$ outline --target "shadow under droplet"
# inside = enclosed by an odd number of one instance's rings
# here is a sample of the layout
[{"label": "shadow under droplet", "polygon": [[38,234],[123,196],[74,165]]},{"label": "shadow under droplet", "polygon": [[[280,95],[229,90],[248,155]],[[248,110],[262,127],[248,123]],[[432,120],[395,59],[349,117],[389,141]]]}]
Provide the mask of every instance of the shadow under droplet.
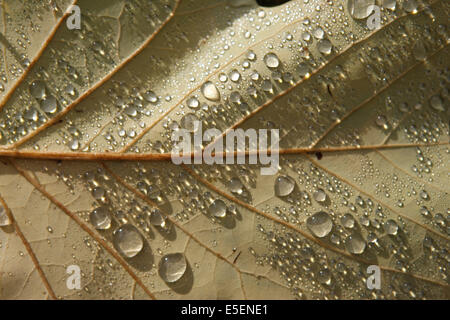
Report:
[{"label": "shadow under droplet", "polygon": [[131,258],[126,258],[126,261],[132,266],[140,271],[147,271],[151,270],[154,260],[153,254],[150,246],[146,240],[144,238],[144,244],[143,248],[141,252],[135,256]]},{"label": "shadow under droplet", "polygon": [[188,294],[192,289],[194,281],[194,277],[192,269],[189,263],[187,263],[187,265],[185,273],[182,277],[182,278],[177,281],[173,283],[166,283],[172,290],[179,294]]}]

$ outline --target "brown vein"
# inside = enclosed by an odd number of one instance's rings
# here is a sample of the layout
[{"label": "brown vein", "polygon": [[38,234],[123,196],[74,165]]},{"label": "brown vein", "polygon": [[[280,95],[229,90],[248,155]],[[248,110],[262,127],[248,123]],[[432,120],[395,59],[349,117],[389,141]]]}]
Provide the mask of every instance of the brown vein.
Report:
[{"label": "brown vein", "polygon": [[32,249],[30,244],[27,240],[20,228],[11,211],[7,205],[4,199],[0,196],[0,203],[4,208],[7,215],[13,226],[16,233],[21,240],[33,263],[47,291],[51,298],[56,300],[57,298],[53,290],[50,285],[46,276],[42,269],[36,256]]},{"label": "brown vein", "polygon": [[[18,79],[14,84],[12,88],[6,94],[0,102],[0,111],[4,107],[9,99],[20,85],[26,77],[32,68],[40,58],[47,47],[56,33],[62,23],[67,16],[72,13],[66,11],[62,17],[58,20],[55,26],[51,30],[49,35],[44,42],[37,53],[33,58],[29,65]],[[77,0],[74,0],[71,5],[75,5],[77,2]]]},{"label": "brown vein", "polygon": [[18,173],[22,176],[32,185],[44,196],[48,199],[74,221],[87,233],[96,241],[110,254],[115,258],[128,273],[132,278],[145,292],[150,298],[155,299],[155,297],[129,266],[127,262],[111,247],[108,244],[105,240],[101,238],[84,223],[77,215],[73,213],[60,202],[56,198],[46,191],[44,187],[35,179],[28,174],[25,170],[21,168],[11,159],[10,160],[11,165],[16,169]]},{"label": "brown vein", "polygon": [[[167,24],[172,19],[177,8],[181,0],[176,0],[175,5],[173,10],[166,19],[150,37],[139,47],[129,56],[117,65],[113,70],[87,90],[75,100],[54,117],[43,125],[20,140],[11,145],[6,148],[11,149],[18,147],[49,127],[55,124],[71,110],[109,80],[120,70],[132,60],[136,56],[142,52],[151,42]],[[2,106],[0,103],[0,110]]]},{"label": "brown vein", "polygon": [[[262,211],[228,194],[201,177],[192,170],[186,166],[182,167],[198,181],[214,192],[233,202],[278,224],[297,232],[307,239],[317,244],[323,248],[342,255],[352,260],[368,265],[373,264],[371,262],[346,252],[338,248],[332,246],[314,237],[296,226],[265,213]],[[449,285],[417,275],[409,273],[383,266],[380,266],[380,269],[390,272],[402,274],[444,287],[450,287]]]},{"label": "brown vein", "polygon": [[[78,152],[24,151],[18,150],[0,149],[0,157],[10,157],[28,159],[42,159],[65,160],[97,161],[110,160],[137,161],[171,161],[172,157],[172,153],[155,153],[141,154],[113,152],[98,153]],[[306,154],[319,152],[323,153],[356,151],[367,150],[376,150],[433,146],[438,145],[449,145],[450,141],[424,144],[420,143],[381,145],[353,146],[342,146],[332,147],[310,148],[311,147],[281,149],[277,151],[280,155],[287,154]],[[217,156],[224,158],[229,154],[236,156],[243,155],[248,156],[254,154],[271,154],[272,150],[253,150],[251,151],[219,152],[210,154],[214,157]],[[197,154],[189,153],[181,157],[185,160],[191,159]]]}]

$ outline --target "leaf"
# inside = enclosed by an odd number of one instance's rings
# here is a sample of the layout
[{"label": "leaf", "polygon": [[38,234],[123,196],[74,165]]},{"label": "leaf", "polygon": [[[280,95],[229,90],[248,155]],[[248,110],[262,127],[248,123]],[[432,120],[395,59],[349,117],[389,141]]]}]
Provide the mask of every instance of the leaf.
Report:
[{"label": "leaf", "polygon": [[[66,25],[71,1],[53,1],[43,7],[34,2],[6,1],[1,2],[0,163],[0,272],[1,298],[131,299],[448,299],[449,205],[448,162],[449,152],[448,65],[448,1],[403,1],[381,11],[381,28],[370,32],[364,20],[353,18],[346,2],[292,1],[268,9],[248,0],[80,1],[82,29],[70,31]],[[261,164],[172,164],[172,131],[187,126],[194,116],[202,121],[203,129],[218,128],[224,138],[234,129],[280,129],[280,167],[276,175],[261,175]],[[369,264],[381,267],[381,288],[373,291],[367,287]],[[67,267],[74,265],[81,267],[81,290],[69,289]],[[202,85],[211,81],[220,93],[220,99],[204,96]],[[268,150],[247,148],[219,155],[261,155]],[[141,235],[144,243],[125,241],[130,225]],[[316,230],[312,222],[322,210],[323,228]],[[224,218],[213,216],[224,202],[228,210]]]}]

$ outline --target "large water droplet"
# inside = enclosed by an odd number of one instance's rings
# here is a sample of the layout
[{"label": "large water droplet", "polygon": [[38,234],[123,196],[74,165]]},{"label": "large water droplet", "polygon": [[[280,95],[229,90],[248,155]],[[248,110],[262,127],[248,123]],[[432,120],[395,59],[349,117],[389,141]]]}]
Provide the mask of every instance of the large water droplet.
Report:
[{"label": "large water droplet", "polygon": [[209,206],[208,210],[210,214],[216,217],[222,218],[225,217],[226,213],[226,205],[223,200],[217,199]]},{"label": "large water droplet", "polygon": [[364,240],[361,236],[357,234],[353,234],[348,236],[345,241],[345,246],[348,251],[349,252],[353,254],[362,254],[366,248],[366,244]]},{"label": "large water droplet", "polygon": [[102,230],[109,229],[111,225],[111,219],[110,215],[108,211],[105,207],[98,207],[91,212],[90,217],[91,224],[97,229]]},{"label": "large water droplet", "polygon": [[121,254],[128,258],[131,258],[137,255],[143,248],[144,244],[143,239],[141,235],[137,229],[133,226],[129,224],[125,224],[114,232],[114,244]]},{"label": "large water droplet", "polygon": [[180,253],[171,253],[173,254],[168,254],[162,257],[159,266],[159,275],[165,282],[169,283],[173,283],[181,279],[185,273],[187,269],[187,262],[184,254]]},{"label": "large water droplet", "polygon": [[220,93],[217,88],[212,82],[208,81],[202,85],[201,90],[202,93],[205,98],[212,101],[216,101],[220,100]]},{"label": "large water droplet", "polygon": [[370,11],[368,7],[375,4],[375,0],[348,0],[348,9],[352,17],[356,19],[364,19],[368,17],[371,13],[371,9]]},{"label": "large water droplet", "polygon": [[307,222],[307,226],[310,231],[317,237],[322,238],[328,235],[332,229],[333,223],[330,217],[326,212],[322,211],[320,211],[309,217],[306,222]]},{"label": "large water droplet", "polygon": [[291,177],[287,176],[280,176],[276,178],[276,179],[274,187],[275,191],[275,195],[278,197],[284,197],[290,195],[293,191],[295,187],[295,182]]}]

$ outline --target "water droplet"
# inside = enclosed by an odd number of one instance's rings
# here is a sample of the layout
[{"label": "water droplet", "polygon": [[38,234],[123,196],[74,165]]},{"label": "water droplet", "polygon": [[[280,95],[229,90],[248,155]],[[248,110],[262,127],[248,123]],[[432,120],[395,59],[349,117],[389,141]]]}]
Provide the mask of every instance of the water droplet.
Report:
[{"label": "water droplet", "polygon": [[390,219],[384,223],[384,228],[387,234],[390,235],[396,235],[398,231],[399,228],[397,224],[394,220]]},{"label": "water droplet", "polygon": [[235,82],[239,81],[241,76],[239,72],[235,69],[230,72],[229,77],[231,81]]},{"label": "water droplet", "polygon": [[320,52],[327,55],[331,53],[332,47],[332,46],[331,42],[327,39],[321,39],[318,44],[318,48],[319,52]]},{"label": "water droplet", "polygon": [[355,220],[351,214],[347,213],[341,218],[341,222],[344,227],[349,229],[354,228],[355,224]]},{"label": "water droplet", "polygon": [[375,0],[348,0],[348,9],[352,17],[356,19],[364,19],[368,17],[371,13],[371,9],[370,11],[369,8],[370,6],[375,4]]},{"label": "water droplet", "polygon": [[46,95],[46,87],[44,82],[40,80],[36,80],[32,82],[29,87],[30,92],[33,97],[40,100],[44,99]]},{"label": "water droplet", "polygon": [[192,97],[187,100],[187,106],[192,109],[197,109],[200,105],[200,104],[197,98],[193,97]]},{"label": "water droplet", "polygon": [[270,68],[276,68],[279,66],[280,62],[277,56],[273,53],[269,53],[264,56],[264,61],[267,67]]},{"label": "water droplet", "polygon": [[219,199],[217,199],[209,206],[208,210],[210,214],[216,217],[221,218],[222,218],[226,216],[226,206],[225,202]]},{"label": "water droplet", "polygon": [[155,226],[163,228],[166,226],[166,222],[167,218],[157,209],[156,209],[151,212],[149,220],[152,225]]},{"label": "water droplet", "polygon": [[137,229],[133,226],[129,224],[125,224],[114,232],[114,244],[117,248],[121,254],[128,258],[131,258],[137,255],[143,248],[144,244],[143,239],[141,235]]},{"label": "water droplet", "polygon": [[6,212],[6,210],[0,203],[0,226],[7,226],[11,224],[11,219],[10,221],[9,217]]},{"label": "water droplet", "polygon": [[184,254],[180,253],[171,253],[173,254],[168,254],[162,257],[159,264],[159,275],[165,282],[169,283],[173,283],[181,279],[185,273],[187,269],[187,262]]},{"label": "water droplet", "polygon": [[201,91],[205,98],[212,101],[216,101],[220,100],[220,94],[217,88],[212,82],[208,81],[204,83],[201,88]]},{"label": "water droplet", "polygon": [[321,189],[319,189],[315,192],[314,192],[313,196],[316,202],[322,203],[326,201],[327,199],[327,194]]},{"label": "water droplet", "polygon": [[395,10],[396,4],[396,0],[383,0],[383,7],[390,10]]},{"label": "water droplet", "polygon": [[51,95],[50,95],[45,98],[45,99],[41,101],[41,107],[43,111],[49,114],[52,114],[56,112],[57,110],[57,102],[56,98]]},{"label": "water droplet", "polygon": [[75,151],[79,149],[80,148],[80,144],[78,139],[74,139],[70,141],[69,140],[68,145],[72,151]]},{"label": "water droplet", "polygon": [[105,207],[99,207],[95,209],[90,213],[90,221],[91,223],[96,229],[103,230],[109,229],[111,225],[111,219],[110,215],[108,211]]},{"label": "water droplet", "polygon": [[152,91],[148,90],[143,95],[144,99],[151,103],[156,104],[158,102],[158,98],[156,94]]},{"label": "water droplet", "polygon": [[243,185],[239,178],[237,178],[235,177],[230,180],[228,185],[231,192],[237,194],[242,194],[243,192]]},{"label": "water droplet", "polygon": [[438,111],[445,111],[445,110],[442,99],[441,98],[439,95],[435,95],[430,98],[430,104],[432,108]]},{"label": "water droplet", "polygon": [[284,197],[290,195],[293,191],[295,187],[295,182],[291,177],[287,176],[280,176],[276,178],[276,179],[274,187],[275,191],[275,195],[278,197]]},{"label": "water droplet", "polygon": [[366,248],[366,244],[364,240],[361,236],[357,234],[352,234],[354,235],[349,235],[345,240],[345,246],[348,252],[352,253],[353,254],[362,254]]},{"label": "water droplet", "polygon": [[193,113],[187,113],[181,120],[181,125],[182,127],[190,132],[196,132],[199,128],[198,129],[199,120],[197,116]]},{"label": "water droplet", "polygon": [[32,107],[33,108],[28,109],[24,114],[24,118],[28,120],[34,121],[35,122],[39,119],[39,115],[36,109]]},{"label": "water droplet", "polygon": [[306,222],[307,222],[307,226],[310,231],[317,237],[322,238],[328,235],[332,229],[333,223],[330,217],[326,212],[322,211],[320,211],[309,217]]}]

